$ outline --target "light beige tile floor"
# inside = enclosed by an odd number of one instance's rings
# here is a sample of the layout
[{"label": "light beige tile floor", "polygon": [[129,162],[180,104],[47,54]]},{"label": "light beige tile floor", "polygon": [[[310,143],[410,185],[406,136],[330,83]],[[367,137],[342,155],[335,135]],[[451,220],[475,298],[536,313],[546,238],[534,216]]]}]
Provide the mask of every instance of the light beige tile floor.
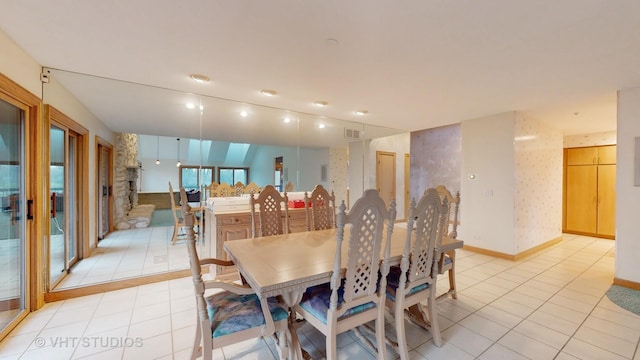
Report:
[{"label": "light beige tile floor", "polygon": [[121,279],[177,270],[188,269],[189,265],[188,255],[184,241],[178,241],[174,246],[169,239],[173,231],[173,226],[162,226],[137,229],[116,231],[111,233],[99,242],[98,246],[93,252],[91,257],[82,260],[72,268],[71,272],[57,285],[56,290],[88,285]]},{"label": "light beige tile floor", "polygon": [[[614,265],[614,241],[564,234],[564,240],[552,247],[520,261],[513,262],[460,250],[457,256],[459,300],[447,299],[440,303],[438,309],[444,344],[441,348],[435,347],[428,333],[407,322],[407,341],[411,348],[410,357],[415,360],[432,359],[639,359],[640,318],[612,303],[605,294],[613,279]],[[0,345],[0,359],[188,359],[195,330],[195,305],[190,277],[48,304],[42,309],[29,315]],[[214,351],[214,359],[276,359],[272,340],[253,340]],[[339,335],[339,359],[375,359],[374,355],[351,333]],[[299,331],[302,346],[315,358],[324,357],[324,336],[302,322]],[[393,325],[387,324],[387,335],[395,337]],[[438,287],[443,291],[447,280],[441,277]],[[398,357],[387,347],[389,358]]]}]

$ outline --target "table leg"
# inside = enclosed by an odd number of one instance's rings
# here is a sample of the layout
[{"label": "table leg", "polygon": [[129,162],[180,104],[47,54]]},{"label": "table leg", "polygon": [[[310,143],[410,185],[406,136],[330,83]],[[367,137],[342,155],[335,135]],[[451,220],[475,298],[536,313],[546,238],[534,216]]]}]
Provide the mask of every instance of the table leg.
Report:
[{"label": "table leg", "polygon": [[417,304],[410,306],[406,311],[408,314],[411,321],[415,323],[415,324],[428,330],[429,328],[429,322],[424,317],[422,312],[419,308],[420,304]]},{"label": "table leg", "polygon": [[305,289],[301,289],[299,290],[287,292],[281,295],[283,300],[290,310],[289,319],[290,338],[287,342],[288,344],[289,356],[288,358],[292,360],[297,360],[310,359],[309,355],[301,347],[297,334],[295,326],[296,320],[296,315],[292,308],[300,302]]}]

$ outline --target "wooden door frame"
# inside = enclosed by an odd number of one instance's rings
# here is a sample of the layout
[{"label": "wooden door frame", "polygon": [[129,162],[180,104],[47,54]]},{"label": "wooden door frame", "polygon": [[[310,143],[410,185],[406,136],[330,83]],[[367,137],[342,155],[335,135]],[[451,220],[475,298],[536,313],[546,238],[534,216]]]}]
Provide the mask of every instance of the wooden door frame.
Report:
[{"label": "wooden door frame", "polygon": [[[78,243],[80,247],[78,250],[78,261],[90,255],[89,248],[89,178],[88,174],[89,162],[89,130],[51,105],[45,104],[44,108],[46,129],[48,134],[51,126],[54,125],[65,130],[65,135],[69,131],[74,132],[78,139],[77,146],[76,194],[77,196],[76,202],[79,204],[77,217],[78,227],[78,234],[81,238]],[[48,292],[52,290],[49,283],[47,275],[45,286]],[[49,186],[49,175],[47,170],[47,195],[50,191]],[[50,241],[50,226],[45,229],[47,237]],[[46,165],[48,169],[50,158],[48,155]],[[47,134],[47,146],[50,146],[50,140]],[[48,212],[50,206],[47,201],[47,206]],[[50,254],[45,254],[47,260]],[[67,154],[65,150],[65,163]],[[65,263],[66,265],[67,259],[65,254]],[[63,280],[64,276],[57,281]],[[49,271],[47,262],[47,272]],[[65,145],[67,141],[65,136]]]},{"label": "wooden door frame", "polygon": [[[394,161],[393,162],[393,166],[392,189],[392,198],[396,199],[396,153],[387,151],[376,151],[376,189],[380,190],[380,179],[381,175],[379,171],[379,165],[378,167],[380,156],[383,155],[388,156],[392,156]],[[385,204],[388,206],[390,204]]]},{"label": "wooden door frame", "polygon": [[102,195],[102,189],[100,189],[99,169],[101,165],[99,161],[101,156],[100,151],[101,147],[107,149],[109,153],[108,159],[108,170],[107,185],[109,190],[108,192],[107,209],[109,220],[109,229],[107,229],[107,233],[114,231],[113,206],[113,197],[111,189],[113,188],[113,160],[114,162],[113,146],[111,143],[97,135],[95,137],[95,185],[95,209],[96,229],[94,234],[96,246],[88,250],[91,251],[98,245],[98,222],[102,220],[98,217],[99,211],[99,199]]},{"label": "wooden door frame", "polygon": [[43,247],[41,239],[44,235],[43,226],[46,214],[43,207],[43,200],[45,196],[43,184],[44,173],[43,169],[44,159],[46,152],[43,139],[44,128],[42,120],[42,102],[38,97],[4,75],[0,72],[0,98],[21,109],[24,113],[24,125],[23,129],[24,137],[24,170],[26,177],[24,183],[25,189],[24,200],[31,202],[33,219],[29,219],[25,225],[25,258],[26,262],[24,267],[25,275],[24,310],[0,332],[0,340],[7,336],[30,312],[36,310],[44,305],[44,294],[42,284],[42,255]]}]

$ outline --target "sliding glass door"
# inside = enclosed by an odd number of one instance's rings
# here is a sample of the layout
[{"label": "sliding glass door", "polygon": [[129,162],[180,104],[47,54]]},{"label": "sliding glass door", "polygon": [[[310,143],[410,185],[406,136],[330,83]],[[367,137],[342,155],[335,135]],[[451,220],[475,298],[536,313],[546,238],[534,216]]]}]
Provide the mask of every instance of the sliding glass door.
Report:
[{"label": "sliding glass door", "polygon": [[26,309],[27,294],[26,289],[26,270],[27,256],[26,215],[27,203],[25,199],[26,176],[25,163],[25,112],[21,109],[6,101],[0,95],[0,332],[8,326]]},{"label": "sliding glass door", "polygon": [[64,130],[52,125],[50,129],[50,164],[49,168],[50,176],[50,230],[49,253],[49,281],[52,286],[60,279],[66,269],[65,254],[65,211],[64,207],[65,183],[65,132]]},{"label": "sliding glass door", "polygon": [[79,244],[78,239],[78,203],[77,199],[78,193],[77,183],[78,177],[78,138],[76,134],[69,130],[53,124],[50,127],[50,226],[49,256],[49,280],[50,288],[54,287],[77,260]]}]

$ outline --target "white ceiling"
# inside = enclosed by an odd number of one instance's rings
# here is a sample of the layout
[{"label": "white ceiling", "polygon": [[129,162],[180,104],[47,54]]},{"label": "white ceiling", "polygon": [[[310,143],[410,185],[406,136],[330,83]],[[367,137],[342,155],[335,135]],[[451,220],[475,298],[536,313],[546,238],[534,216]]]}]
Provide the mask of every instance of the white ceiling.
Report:
[{"label": "white ceiling", "polygon": [[[547,0],[525,1],[501,0],[465,1],[405,0],[401,1],[343,0],[315,1],[285,0],[264,1],[86,0],[1,0],[0,28],[44,66],[279,108],[406,130],[418,130],[508,111],[520,111],[559,127],[566,135],[616,130],[616,90],[640,85],[640,0]],[[145,127],[153,135],[153,126],[117,121],[117,115],[101,119],[115,130],[123,131],[122,127]],[[210,76],[211,82],[198,85],[187,76],[193,72]],[[260,89],[277,89],[277,97],[261,96]],[[313,100],[329,101],[327,108],[313,107]],[[367,108],[368,115],[358,118],[353,111]]]}]

